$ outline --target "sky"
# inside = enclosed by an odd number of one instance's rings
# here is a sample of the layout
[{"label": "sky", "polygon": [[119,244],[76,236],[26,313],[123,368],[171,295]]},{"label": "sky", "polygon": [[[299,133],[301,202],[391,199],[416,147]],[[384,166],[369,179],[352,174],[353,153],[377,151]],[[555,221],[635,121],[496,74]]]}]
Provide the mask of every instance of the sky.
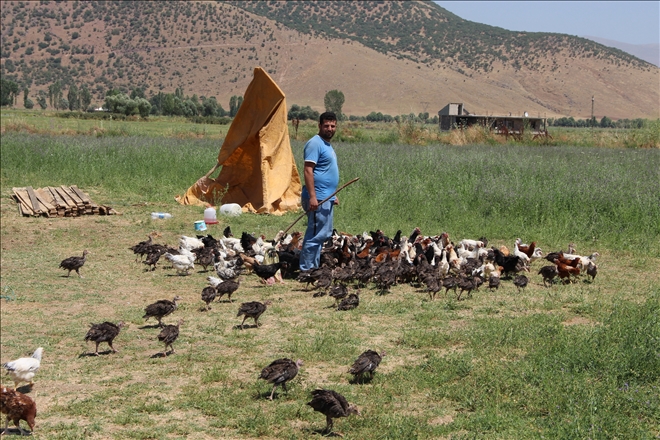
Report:
[{"label": "sky", "polygon": [[591,36],[632,44],[660,44],[660,1],[655,1],[442,1],[435,1],[443,8],[466,20],[503,28],[511,31],[544,32],[559,33],[582,37]]}]

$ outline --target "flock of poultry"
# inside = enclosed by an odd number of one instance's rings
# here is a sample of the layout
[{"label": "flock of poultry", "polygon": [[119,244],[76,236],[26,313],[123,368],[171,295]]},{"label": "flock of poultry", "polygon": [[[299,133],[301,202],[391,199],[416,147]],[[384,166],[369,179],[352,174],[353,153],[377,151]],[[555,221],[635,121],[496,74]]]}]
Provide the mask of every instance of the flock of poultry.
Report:
[{"label": "flock of poultry", "polygon": [[[458,301],[466,291],[468,297],[484,283],[491,289],[499,289],[501,279],[511,279],[519,291],[528,285],[531,262],[544,258],[552,263],[539,269],[544,286],[552,285],[557,277],[564,283],[574,282],[580,275],[586,274],[594,280],[597,273],[596,252],[588,256],[577,255],[571,243],[568,250],[544,254],[535,242],[526,244],[516,238],[512,252],[504,246],[487,248],[488,242],[484,237],[478,240],[464,239],[457,243],[451,242],[447,233],[425,237],[417,227],[406,238],[399,229],[392,239],[379,230],[358,235],[335,232],[323,247],[320,268],[301,273],[299,266],[299,254],[302,243],[300,231],[287,235],[280,231],[272,241],[244,232],[238,240],[227,226],[219,240],[210,236],[180,237],[178,249],[155,243],[152,236],[130,248],[139,260],[155,271],[162,255],[180,275],[188,275],[196,263],[204,268],[213,267],[217,276],[207,276],[208,286],[201,291],[201,299],[209,311],[211,302],[226,295],[229,303],[240,286],[241,280],[249,273],[255,273],[263,284],[283,283],[283,278],[292,278],[315,289],[314,297],[328,295],[335,299],[336,310],[350,310],[359,306],[359,289],[373,283],[379,292],[387,292],[395,285],[405,283],[422,288],[433,301],[437,293],[445,288],[445,295],[452,289]],[[14,381],[15,389],[1,387],[0,409],[7,417],[5,432],[10,419],[23,435],[19,422],[24,419],[33,431],[36,412],[35,400],[15,390],[21,382],[33,383],[32,379],[39,368],[43,350],[40,346],[30,358],[22,358],[2,364]],[[318,389],[312,392],[312,400],[306,404],[327,416],[325,434],[332,432],[333,419],[360,413],[357,407],[333,390]],[[161,331],[156,338],[165,345],[164,357],[175,352],[173,345],[179,335],[182,319],[176,324],[163,325],[162,319],[176,311],[180,296],[175,296],[172,300],[164,299],[145,306],[143,319],[155,318]],[[264,367],[259,377],[274,385],[268,399],[272,400],[278,385],[286,391],[286,383],[296,377],[304,361],[281,358]],[[108,343],[111,352],[117,352],[112,343],[126,324],[107,322],[91,325],[84,339],[96,343],[94,355],[98,356],[99,344]],[[367,350],[358,357],[349,370],[356,383],[372,378],[385,353]],[[240,304],[237,317],[244,316],[239,328],[244,329],[245,321],[250,317],[259,328],[259,319],[272,301],[253,301]],[[70,257],[60,262],[60,268],[79,274],[89,253],[86,249],[81,256]],[[356,289],[349,293],[351,283]]]}]

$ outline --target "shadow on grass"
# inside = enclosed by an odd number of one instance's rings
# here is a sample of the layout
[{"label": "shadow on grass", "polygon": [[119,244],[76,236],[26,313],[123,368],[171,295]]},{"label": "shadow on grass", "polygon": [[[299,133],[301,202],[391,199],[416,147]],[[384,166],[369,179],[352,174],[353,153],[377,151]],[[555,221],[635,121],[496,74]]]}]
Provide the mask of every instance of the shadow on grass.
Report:
[{"label": "shadow on grass", "polygon": [[108,355],[113,354],[115,353],[111,350],[108,350],[104,351],[99,351],[98,354],[97,354],[93,352],[89,352],[83,353],[78,356],[78,358],[93,357],[104,356]]}]

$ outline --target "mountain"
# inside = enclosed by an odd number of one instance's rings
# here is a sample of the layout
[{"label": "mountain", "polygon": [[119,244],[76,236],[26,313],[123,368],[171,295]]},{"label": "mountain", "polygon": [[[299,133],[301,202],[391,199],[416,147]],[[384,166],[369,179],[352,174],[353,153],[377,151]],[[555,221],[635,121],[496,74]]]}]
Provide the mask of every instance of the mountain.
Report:
[{"label": "mountain", "polygon": [[58,79],[66,85],[88,86],[94,95],[93,105],[101,103],[107,90],[114,88],[130,92],[133,87],[144,88],[148,97],[159,92],[173,93],[177,87],[186,95],[215,96],[226,109],[231,96],[243,94],[257,65],[265,69],[285,92],[288,105],[296,104],[322,110],[325,92],[336,88],[345,94],[344,114],[366,115],[373,111],[392,115],[425,112],[434,114],[450,102],[462,102],[471,113],[553,116],[591,117],[592,95],[596,118],[659,118],[659,68],[622,51],[586,39],[560,34],[513,32],[464,20],[429,1],[403,2],[365,1],[361,2],[303,1],[170,1],[148,2],[106,1],[43,1],[37,2],[1,1],[1,76],[28,87],[32,97]]},{"label": "mountain", "polygon": [[652,44],[633,44],[592,36],[585,36],[583,37],[592,40],[605,46],[616,48],[628,53],[638,58],[648,62],[656,66],[660,67],[660,44],[656,43]]}]

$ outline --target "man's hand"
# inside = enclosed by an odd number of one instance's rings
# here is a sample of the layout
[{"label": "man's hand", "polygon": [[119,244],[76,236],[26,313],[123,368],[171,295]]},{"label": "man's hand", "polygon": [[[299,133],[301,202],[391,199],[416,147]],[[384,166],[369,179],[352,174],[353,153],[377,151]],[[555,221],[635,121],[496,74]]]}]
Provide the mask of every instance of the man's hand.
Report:
[{"label": "man's hand", "polygon": [[315,196],[309,198],[309,206],[310,210],[315,211],[317,210],[319,205],[318,202],[318,201]]}]

